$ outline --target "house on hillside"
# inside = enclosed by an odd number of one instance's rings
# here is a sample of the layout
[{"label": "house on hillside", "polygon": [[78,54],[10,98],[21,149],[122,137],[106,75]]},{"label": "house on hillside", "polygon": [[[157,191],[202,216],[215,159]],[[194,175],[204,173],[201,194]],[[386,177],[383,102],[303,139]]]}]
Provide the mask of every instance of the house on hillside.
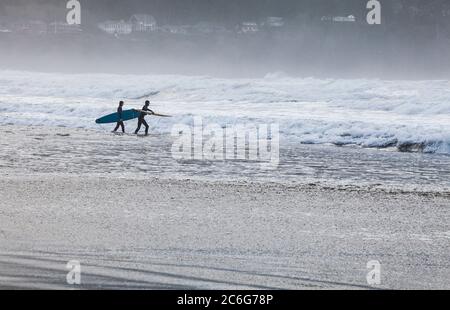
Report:
[{"label": "house on hillside", "polygon": [[338,16],[333,18],[333,21],[338,22],[356,22],[356,20],[355,16],[351,15],[350,15],[346,17]]},{"label": "house on hillside", "polygon": [[184,35],[188,34],[189,30],[189,26],[168,25],[167,25],[163,25],[165,26],[159,27],[160,31],[167,33],[173,34]]},{"label": "house on hillside", "polygon": [[156,30],[157,28],[157,24],[155,19],[153,16],[144,14],[135,14],[130,18],[129,23],[131,24],[133,33],[134,32],[152,32]]},{"label": "house on hillside", "polygon": [[0,17],[0,33],[8,33],[12,32],[12,25],[9,21],[7,17],[1,16]]},{"label": "house on hillside", "polygon": [[0,33],[11,33],[12,31],[9,26],[5,23],[1,23],[0,21]]},{"label": "house on hillside", "polygon": [[227,29],[225,27],[208,22],[200,22],[192,27],[192,30],[197,33],[203,34],[222,33],[226,33],[227,31]]},{"label": "house on hillside", "polygon": [[239,27],[239,33],[255,33],[259,31],[259,27],[257,23],[255,22],[243,22]]},{"label": "house on hillside", "polygon": [[285,24],[284,19],[281,17],[267,17],[265,21],[261,25],[269,28],[279,28],[284,26]]},{"label": "house on hillside", "polygon": [[347,16],[323,16],[321,19],[322,22],[356,22],[356,20],[355,16],[351,15]]},{"label": "house on hillside", "polygon": [[82,29],[81,29],[80,25],[71,25],[67,23],[63,22],[54,22],[49,24],[48,29],[48,33],[55,34],[78,34],[82,33]]},{"label": "house on hillside", "polygon": [[116,35],[126,35],[131,33],[132,31],[132,24],[122,20],[120,21],[107,21],[103,22],[98,25],[99,29],[109,34]]},{"label": "house on hillside", "polygon": [[36,20],[37,21],[29,21],[17,22],[12,25],[13,31],[18,33],[25,34],[41,35],[46,34],[48,30],[48,26],[45,22]]}]

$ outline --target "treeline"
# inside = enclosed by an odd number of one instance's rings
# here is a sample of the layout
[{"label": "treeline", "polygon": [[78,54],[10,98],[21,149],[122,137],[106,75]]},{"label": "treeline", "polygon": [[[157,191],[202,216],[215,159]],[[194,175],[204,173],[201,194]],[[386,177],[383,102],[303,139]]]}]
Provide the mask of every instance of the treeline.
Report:
[{"label": "treeline", "polygon": [[[382,25],[370,26],[365,22],[367,0],[144,0],[79,0],[82,4],[82,35],[75,38],[60,36],[35,37],[1,33],[0,63],[10,64],[17,60],[17,66],[50,66],[61,67],[57,60],[64,56],[61,62],[67,70],[95,69],[102,73],[111,70],[123,72],[149,72],[224,75],[262,75],[268,72],[283,71],[293,75],[318,76],[408,78],[449,78],[450,72],[450,0],[380,0],[382,7]],[[271,31],[263,28],[258,33],[241,35],[231,31],[226,34],[190,35],[174,35],[158,32],[135,37],[131,35],[118,38],[102,33],[96,23],[110,19],[126,19],[136,13],[152,14],[160,25],[174,24],[191,25],[206,21],[225,26],[229,29],[235,29],[236,24],[245,21],[260,21],[269,16],[284,17],[285,27]],[[0,0],[0,17],[26,18],[51,22],[59,15],[64,20],[66,0]],[[322,16],[347,16],[351,14],[356,17],[356,22],[329,22],[320,20]]]},{"label": "treeline", "polygon": [[[290,23],[313,21],[325,15],[355,15],[360,21],[365,19],[367,0],[120,0],[80,0],[84,13],[89,17],[88,22],[95,23],[107,19],[123,19],[135,13],[145,13],[153,15],[161,24],[191,24],[202,21],[213,22],[224,25],[233,24],[245,20],[259,20],[269,16],[278,16],[283,17]],[[450,1],[446,0],[380,0],[383,10],[384,22],[388,24],[405,25],[435,22],[442,23],[448,22],[449,17],[443,12],[450,10]],[[0,16],[14,16],[22,18],[52,20],[64,13],[66,0],[1,0],[0,5]]]}]

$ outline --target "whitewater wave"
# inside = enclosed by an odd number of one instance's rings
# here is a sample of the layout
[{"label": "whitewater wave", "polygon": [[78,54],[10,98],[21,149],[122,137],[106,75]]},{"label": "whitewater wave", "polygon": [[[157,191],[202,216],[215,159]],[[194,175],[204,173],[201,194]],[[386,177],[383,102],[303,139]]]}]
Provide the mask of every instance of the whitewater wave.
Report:
[{"label": "whitewater wave", "polygon": [[127,107],[140,108],[144,99],[150,99],[156,111],[173,115],[172,119],[152,119],[154,131],[169,133],[174,124],[191,124],[193,116],[202,116],[204,123],[214,122],[224,126],[239,123],[279,123],[282,137],[294,143],[329,143],[339,145],[357,145],[365,147],[394,147],[401,151],[412,151],[450,154],[450,83],[446,81],[400,81],[291,78],[281,73],[269,74],[263,79],[226,79],[165,75],[131,75],[87,74],[79,75],[2,71],[0,75],[0,123],[9,124],[98,128],[94,122],[96,118],[114,111],[119,100],[125,100]]}]

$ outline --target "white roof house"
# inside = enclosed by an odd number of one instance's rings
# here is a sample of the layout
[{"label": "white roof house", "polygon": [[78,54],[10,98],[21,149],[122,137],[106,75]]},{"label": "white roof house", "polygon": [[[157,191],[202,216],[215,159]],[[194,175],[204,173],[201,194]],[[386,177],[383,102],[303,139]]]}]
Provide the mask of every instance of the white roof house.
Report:
[{"label": "white roof house", "polygon": [[70,25],[64,22],[54,22],[49,24],[48,28],[48,32],[50,33],[59,34],[78,34],[82,32],[81,26],[77,25]]},{"label": "white roof house", "polygon": [[0,16],[0,32],[3,33],[7,33],[12,32],[12,24],[7,20],[9,19],[3,16]]},{"label": "white roof house", "polygon": [[215,33],[225,33],[228,31],[227,30],[224,26],[218,25],[208,22],[200,22],[198,23],[192,27],[193,31],[197,32],[198,33],[208,34]]},{"label": "white roof house", "polygon": [[285,24],[284,19],[281,17],[267,17],[266,21],[264,23],[265,26],[270,27],[283,27]]},{"label": "white roof house", "polygon": [[157,24],[155,19],[153,16],[145,14],[136,14],[130,17],[129,23],[132,25],[132,31],[139,32],[151,32],[156,30]]},{"label": "white roof house", "polygon": [[344,17],[338,16],[333,18],[333,21],[338,22],[355,22],[356,20],[355,16],[351,15],[350,15],[346,17]]},{"label": "white roof house", "polygon": [[6,23],[1,23],[0,21],[0,33],[9,33],[13,31],[8,26]]},{"label": "white roof house", "polygon": [[48,30],[48,27],[46,23],[42,21],[36,21],[38,20],[34,21],[29,21],[15,22],[13,25],[14,31],[18,33],[37,34],[46,34]]},{"label": "white roof house", "polygon": [[321,19],[321,21],[332,22],[356,22],[356,20],[355,16],[351,15],[347,16],[334,16],[336,17],[330,16],[323,16]]},{"label": "white roof house", "polygon": [[240,27],[240,32],[243,33],[255,33],[259,31],[259,27],[257,23],[255,22],[243,22]]},{"label": "white roof house", "polygon": [[130,34],[132,31],[132,24],[122,20],[120,21],[106,21],[99,24],[98,27],[102,30],[109,34],[122,35]]},{"label": "white roof house", "polygon": [[169,33],[172,34],[180,34],[184,35],[188,34],[188,31],[189,27],[187,26],[169,25],[165,25],[159,28],[163,32]]}]

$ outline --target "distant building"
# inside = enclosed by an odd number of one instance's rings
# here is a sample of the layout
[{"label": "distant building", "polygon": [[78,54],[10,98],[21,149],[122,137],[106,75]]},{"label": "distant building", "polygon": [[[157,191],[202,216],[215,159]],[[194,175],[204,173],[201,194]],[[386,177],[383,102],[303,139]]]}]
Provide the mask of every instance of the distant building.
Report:
[{"label": "distant building", "polygon": [[338,22],[355,22],[356,20],[356,18],[352,15],[348,15],[350,16],[344,17],[338,16],[333,18],[333,21]]},{"label": "distant building", "polygon": [[0,33],[8,33],[12,32],[12,31],[9,26],[5,23],[1,23],[0,21]]},{"label": "distant building", "polygon": [[268,17],[263,23],[262,25],[266,27],[275,28],[283,27],[285,24],[284,19],[281,17]]},{"label": "distant building", "polygon": [[218,25],[213,24],[208,22],[200,22],[192,27],[192,30],[198,33],[205,34],[219,33],[223,33],[227,32],[227,29],[225,27]]},{"label": "distant building", "polygon": [[338,16],[332,17],[334,16],[323,16],[321,19],[321,21],[326,22],[356,22],[356,20],[355,16],[351,15],[350,15],[346,17]]},{"label": "distant building", "polygon": [[52,22],[54,23],[50,23],[48,29],[48,33],[57,34],[78,34],[82,32],[81,26],[77,25],[71,25],[67,23],[63,22]]},{"label": "distant building", "polygon": [[259,27],[257,23],[253,22],[243,22],[240,26],[239,32],[244,33],[255,33],[259,31]]},{"label": "distant building", "polygon": [[160,31],[167,33],[173,34],[177,34],[184,35],[188,34],[188,31],[189,27],[187,26],[169,25],[165,25],[161,27],[160,26]]},{"label": "distant building", "polygon": [[131,33],[132,31],[132,24],[122,20],[120,21],[106,21],[99,24],[98,27],[105,32],[109,34],[118,35],[126,35]]},{"label": "distant building", "polygon": [[153,16],[144,14],[135,14],[130,18],[129,23],[130,23],[132,27],[132,31],[137,32],[152,32],[156,30],[157,28],[157,24],[155,19]]},{"label": "distant building", "polygon": [[7,33],[12,32],[12,26],[10,22],[9,22],[7,17],[1,16],[0,17],[0,33]]},{"label": "distant building", "polygon": [[22,22],[18,22],[14,23],[12,28],[13,31],[18,33],[27,34],[42,35],[47,33],[48,29],[47,24],[41,21],[26,21]]}]

